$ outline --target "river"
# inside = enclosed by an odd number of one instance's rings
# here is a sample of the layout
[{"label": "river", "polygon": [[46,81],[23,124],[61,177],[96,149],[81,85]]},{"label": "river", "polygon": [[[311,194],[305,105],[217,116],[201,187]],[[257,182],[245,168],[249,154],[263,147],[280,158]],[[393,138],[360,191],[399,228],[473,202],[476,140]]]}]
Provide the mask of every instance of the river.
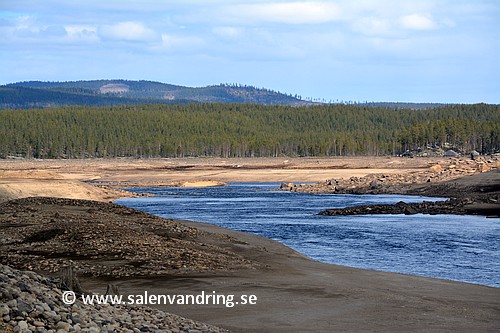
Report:
[{"label": "river", "polygon": [[437,199],[411,196],[391,195],[340,195],[293,193],[275,190],[280,185],[276,183],[232,183],[224,187],[192,188],[135,188],[129,190],[141,193],[150,193],[156,196],[117,200],[117,203],[163,217],[212,223],[224,227],[256,234],[276,240],[318,261],[354,267],[440,278],[500,287],[500,219],[491,219],[479,216],[439,215],[370,215],[333,217],[316,215],[323,209],[365,204],[395,203],[400,201],[413,202]]}]

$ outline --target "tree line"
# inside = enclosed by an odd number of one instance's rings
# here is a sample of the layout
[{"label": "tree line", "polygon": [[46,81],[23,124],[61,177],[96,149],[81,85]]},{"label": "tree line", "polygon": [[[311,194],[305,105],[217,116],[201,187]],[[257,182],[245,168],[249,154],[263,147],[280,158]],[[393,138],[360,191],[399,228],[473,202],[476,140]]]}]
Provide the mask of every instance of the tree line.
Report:
[{"label": "tree line", "polygon": [[177,105],[135,105],[104,107],[72,106],[50,109],[0,110],[0,158],[11,156],[30,158],[186,157],[191,156],[242,157],[305,156],[386,155],[397,155],[407,151],[429,146],[440,147],[448,146],[465,153],[473,149],[485,154],[500,151],[500,107],[496,105],[479,104],[471,105],[450,105],[428,110],[403,110],[351,105],[323,105],[306,107],[272,106],[241,104],[194,103]]}]

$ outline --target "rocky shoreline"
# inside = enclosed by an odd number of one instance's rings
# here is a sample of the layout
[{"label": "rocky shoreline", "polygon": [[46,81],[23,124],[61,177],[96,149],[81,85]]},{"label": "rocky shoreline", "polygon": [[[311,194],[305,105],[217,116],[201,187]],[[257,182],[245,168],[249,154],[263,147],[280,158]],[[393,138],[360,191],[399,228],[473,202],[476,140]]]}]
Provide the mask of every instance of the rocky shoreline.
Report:
[{"label": "rocky shoreline", "polygon": [[402,202],[392,205],[367,205],[334,209],[326,209],[319,214],[332,216],[340,215],[381,214],[451,214],[459,215],[468,214],[476,214],[494,217],[500,217],[500,173],[498,167],[498,157],[490,159],[477,161],[458,159],[451,160],[448,165],[433,165],[428,170],[408,175],[395,175],[373,174],[362,177],[353,177],[346,179],[331,179],[321,183],[311,184],[304,184],[282,183],[280,189],[285,191],[324,194],[395,194],[450,198],[445,201],[428,201],[420,203],[406,203]]},{"label": "rocky shoreline", "polygon": [[333,216],[364,215],[371,214],[402,214],[406,215],[423,214],[437,215],[438,214],[451,214],[460,215],[467,214],[463,200],[448,200],[433,202],[426,201],[419,203],[411,203],[399,202],[395,204],[379,204],[363,205],[345,208],[331,209],[323,210],[318,215]]},{"label": "rocky shoreline", "polygon": [[72,305],[65,305],[62,300],[63,290],[58,287],[59,283],[57,279],[44,277],[31,271],[22,271],[0,264],[0,324],[0,331],[7,333],[13,332],[30,333],[55,333],[86,332],[90,333],[109,332],[133,333],[137,332],[171,333],[217,333],[228,332],[226,330],[158,310],[142,306],[122,305],[86,305],[79,299]]}]

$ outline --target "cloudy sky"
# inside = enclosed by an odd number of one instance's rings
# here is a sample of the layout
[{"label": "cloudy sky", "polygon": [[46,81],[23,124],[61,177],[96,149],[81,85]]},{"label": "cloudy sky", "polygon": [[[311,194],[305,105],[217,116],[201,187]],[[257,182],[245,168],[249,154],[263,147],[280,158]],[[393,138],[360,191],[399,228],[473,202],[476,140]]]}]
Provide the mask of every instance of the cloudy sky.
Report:
[{"label": "cloudy sky", "polygon": [[500,103],[500,0],[359,0],[305,1],[217,0],[213,1],[179,0],[43,0],[0,0],[0,84],[30,80],[57,81],[115,78],[151,80],[189,86],[200,86],[223,83],[241,83],[324,100],[446,102],[472,103],[477,102]]}]

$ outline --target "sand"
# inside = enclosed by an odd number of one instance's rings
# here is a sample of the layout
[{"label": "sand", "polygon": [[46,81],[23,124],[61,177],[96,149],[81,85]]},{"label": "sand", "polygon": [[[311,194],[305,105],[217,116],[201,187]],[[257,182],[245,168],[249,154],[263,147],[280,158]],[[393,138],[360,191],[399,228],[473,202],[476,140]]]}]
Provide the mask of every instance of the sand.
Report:
[{"label": "sand", "polygon": [[407,174],[425,170],[439,162],[443,163],[443,159],[414,159],[383,157],[354,157],[350,158],[260,158],[238,159],[205,158],[161,159],[142,160],[138,159],[52,160],[0,160],[0,200],[4,200],[32,196],[47,196],[108,201],[127,196],[124,192],[111,191],[113,189],[141,186],[184,186],[193,187],[222,185],[229,182],[318,182],[333,178],[361,177],[370,174],[378,173],[395,174]]}]

